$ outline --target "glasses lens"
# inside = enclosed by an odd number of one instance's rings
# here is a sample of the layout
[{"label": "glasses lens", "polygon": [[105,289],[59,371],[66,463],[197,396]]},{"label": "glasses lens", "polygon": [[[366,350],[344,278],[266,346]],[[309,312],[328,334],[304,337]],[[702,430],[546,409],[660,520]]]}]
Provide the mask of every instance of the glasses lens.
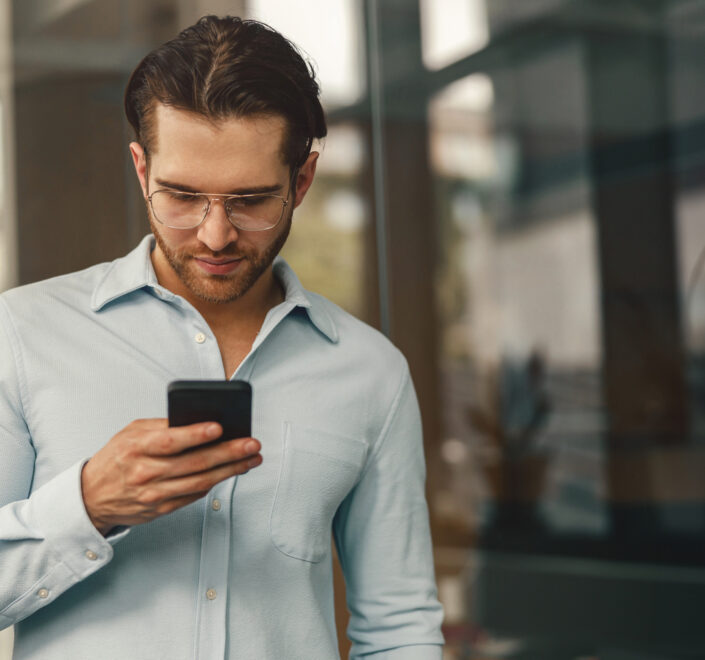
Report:
[{"label": "glasses lens", "polygon": [[190,228],[199,225],[203,219],[208,205],[208,199],[204,196],[196,194],[165,190],[152,193],[151,198],[152,210],[156,219],[167,226],[177,228]]},{"label": "glasses lens", "polygon": [[263,230],[271,228],[278,224],[283,213],[285,202],[283,198],[272,195],[258,195],[254,196],[233,197],[226,200],[226,207],[230,220],[235,226],[247,230]]}]

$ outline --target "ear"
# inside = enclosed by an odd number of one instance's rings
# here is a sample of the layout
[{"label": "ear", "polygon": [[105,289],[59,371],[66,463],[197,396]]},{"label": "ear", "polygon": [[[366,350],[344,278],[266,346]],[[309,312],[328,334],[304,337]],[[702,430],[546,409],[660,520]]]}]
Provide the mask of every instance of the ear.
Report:
[{"label": "ear", "polygon": [[142,146],[136,142],[131,142],[129,146],[134,165],[143,193],[146,199],[148,193],[147,178],[147,170],[146,155]]},{"label": "ear", "polygon": [[296,180],[296,184],[294,207],[299,207],[313,181],[315,175],[317,160],[319,156],[319,152],[312,151],[305,162],[301,167],[298,172]]}]

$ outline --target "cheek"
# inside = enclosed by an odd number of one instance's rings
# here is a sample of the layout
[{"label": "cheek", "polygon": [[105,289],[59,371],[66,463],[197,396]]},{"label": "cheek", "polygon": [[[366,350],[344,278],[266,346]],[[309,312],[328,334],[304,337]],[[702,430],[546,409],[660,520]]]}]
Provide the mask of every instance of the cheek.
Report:
[{"label": "cheek", "polygon": [[[266,249],[273,239],[273,236],[267,232],[262,232],[253,235],[242,237],[239,242],[242,248],[246,249],[253,252],[260,252]],[[263,236],[261,233],[268,234]]]},{"label": "cheek", "polygon": [[193,232],[187,231],[183,231],[167,228],[161,232],[166,242],[171,245],[176,247],[186,245],[194,240]]},{"label": "cheek", "polygon": [[191,231],[186,231],[160,226],[155,223],[152,224],[152,229],[155,234],[158,233],[163,243],[172,251],[177,250],[177,251],[187,246],[192,242],[195,242],[195,232]]}]

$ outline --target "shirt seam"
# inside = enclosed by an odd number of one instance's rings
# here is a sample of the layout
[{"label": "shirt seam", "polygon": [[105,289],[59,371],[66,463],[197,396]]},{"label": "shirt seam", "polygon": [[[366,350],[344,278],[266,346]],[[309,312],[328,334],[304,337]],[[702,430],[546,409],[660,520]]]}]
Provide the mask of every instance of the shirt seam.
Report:
[{"label": "shirt seam", "polygon": [[[31,443],[31,434],[27,423],[28,413],[28,408],[25,401],[27,389],[22,348],[19,339],[19,334],[5,300],[0,298],[7,324],[3,323],[8,338],[11,344],[14,364],[18,382],[20,411],[23,417]],[[60,565],[67,569],[76,578],[81,578],[64,559],[61,551],[51,539],[45,536],[45,541],[48,547],[48,553],[55,561],[54,565],[39,581],[43,580]],[[25,597],[31,592],[31,588],[2,611],[5,612],[20,599]]]},{"label": "shirt seam", "polygon": [[22,348],[19,339],[19,334],[6,302],[4,299],[0,298],[4,311],[9,327],[6,327],[7,336],[11,343],[14,364],[18,382],[20,411],[22,415],[29,433],[28,416],[29,409],[27,405],[27,387],[24,362]]},{"label": "shirt seam", "polygon": [[372,464],[373,460],[380,451],[398,411],[403,391],[409,376],[408,366],[405,361],[402,361],[402,370],[399,384],[396,391],[389,411],[375,443],[370,452],[364,468],[361,472],[356,483],[359,483],[364,477]]},{"label": "shirt seam", "polygon": [[[373,447],[370,448],[364,468],[360,472],[359,476],[349,494],[344,501],[345,502],[362,480],[371,467],[374,459],[381,449],[381,446],[386,438],[393,421],[398,411],[404,387],[410,376],[407,362],[399,352],[401,358],[402,366],[400,381],[392,401],[392,404],[375,443]],[[338,552],[339,561],[345,574],[347,562],[344,550],[344,544],[339,537],[338,529],[334,517],[333,534]],[[335,513],[337,518],[338,512]]]}]

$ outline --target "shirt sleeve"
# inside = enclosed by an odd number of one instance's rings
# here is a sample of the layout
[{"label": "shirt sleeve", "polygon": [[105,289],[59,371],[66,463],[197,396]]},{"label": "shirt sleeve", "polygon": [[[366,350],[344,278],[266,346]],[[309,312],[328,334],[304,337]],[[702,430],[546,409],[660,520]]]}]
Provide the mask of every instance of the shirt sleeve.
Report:
[{"label": "shirt sleeve", "polygon": [[440,629],[443,613],[437,597],[428,514],[424,492],[425,470],[420,413],[405,360],[401,382],[379,437],[373,446],[359,482],[340,507],[334,522],[334,537],[346,584],[346,595],[350,618],[348,635],[352,643],[351,658],[369,657],[378,660],[440,660],[444,641]]},{"label": "shirt sleeve", "polygon": [[112,544],[124,535],[124,531],[108,539],[104,538],[91,522],[84,507],[81,489],[81,471],[86,460],[78,462],[32,492],[35,456],[30,434],[23,412],[18,347],[10,327],[6,309],[0,300],[0,618],[0,630],[13,625],[54,600],[73,585],[98,570],[113,558]]}]

